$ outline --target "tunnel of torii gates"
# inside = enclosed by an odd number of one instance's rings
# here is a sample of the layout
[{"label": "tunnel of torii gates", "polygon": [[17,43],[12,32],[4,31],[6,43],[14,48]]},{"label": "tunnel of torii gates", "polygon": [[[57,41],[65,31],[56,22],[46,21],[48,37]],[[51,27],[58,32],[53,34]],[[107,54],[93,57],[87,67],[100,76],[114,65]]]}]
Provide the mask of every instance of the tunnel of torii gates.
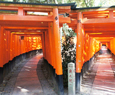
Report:
[{"label": "tunnel of torii gates", "polygon": [[[40,49],[42,48],[43,52],[43,56],[48,62],[55,70],[56,77],[57,77],[60,95],[63,93],[63,76],[62,78],[63,73],[60,42],[60,35],[59,28],[65,23],[67,23],[71,29],[75,30],[75,31],[77,35],[76,52],[76,91],[80,91],[80,76],[82,68],[84,63],[89,61],[94,55],[95,53],[99,51],[102,44],[106,44],[106,46],[110,49],[113,54],[115,54],[115,22],[115,6],[110,7],[106,7],[100,8],[101,7],[81,8],[76,8],[75,3],[65,4],[42,4],[16,3],[4,2],[0,2],[0,81],[2,84],[3,78],[3,69],[5,64],[6,64],[14,58],[19,55],[33,50]],[[41,15],[30,14],[27,12],[42,12],[47,13],[49,14],[45,16]]]}]

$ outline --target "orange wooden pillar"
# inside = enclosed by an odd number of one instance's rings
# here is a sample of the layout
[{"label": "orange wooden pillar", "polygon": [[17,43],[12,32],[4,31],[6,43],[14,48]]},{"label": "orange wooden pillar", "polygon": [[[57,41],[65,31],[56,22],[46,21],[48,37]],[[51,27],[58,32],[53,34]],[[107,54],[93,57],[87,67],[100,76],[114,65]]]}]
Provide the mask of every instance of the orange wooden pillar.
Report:
[{"label": "orange wooden pillar", "polygon": [[32,49],[32,37],[30,37],[30,52]]},{"label": "orange wooden pillar", "polygon": [[54,42],[52,39],[53,37],[52,33],[53,35],[52,31],[53,33],[52,28],[52,23],[50,23],[48,24],[49,28],[48,29],[49,41],[50,45],[49,43],[50,51],[51,55],[50,53],[51,59],[51,64],[55,70],[55,63],[54,65],[55,61],[55,58],[52,58],[56,55],[52,52],[54,52],[54,47],[53,49],[54,44],[53,46]]},{"label": "orange wooden pillar", "polygon": [[48,49],[48,42],[47,35],[47,31],[44,32],[45,36],[45,59],[49,62]]},{"label": "orange wooden pillar", "polygon": [[13,49],[13,44],[12,46],[13,42],[13,36],[12,38],[13,34],[11,32],[10,36],[11,34],[10,39],[10,60],[12,60],[12,59],[13,54],[12,56]]},{"label": "orange wooden pillar", "polygon": [[9,62],[9,49],[10,43],[9,45],[10,39],[10,34],[9,33],[11,32],[7,31],[7,62]]},{"label": "orange wooden pillar", "polygon": [[54,55],[56,68],[56,73],[57,77],[56,75],[58,86],[58,90],[59,88],[58,94],[60,95],[64,95],[63,82],[63,78],[62,65],[61,50],[60,38],[59,27],[59,19],[58,12],[58,8],[54,8],[53,11],[53,39],[51,40],[54,40],[54,45],[55,53],[54,51],[55,57]]},{"label": "orange wooden pillar", "polygon": [[20,36],[18,36],[18,54],[19,56],[21,51],[20,50],[20,39],[21,41]]},{"label": "orange wooden pillar", "polygon": [[99,50],[99,41],[96,41],[96,52],[100,51]]},{"label": "orange wooden pillar", "polygon": [[30,48],[31,46],[30,51],[32,50],[32,46],[33,40],[32,41],[33,38],[31,36],[31,43]]},{"label": "orange wooden pillar", "polygon": [[44,44],[45,48],[44,47],[45,50],[45,59],[47,59],[47,43],[46,34],[46,30],[44,33],[44,38],[45,46]]},{"label": "orange wooden pillar", "polygon": [[110,42],[108,42],[108,48],[110,51]]},{"label": "orange wooden pillar", "polygon": [[86,43],[87,39],[87,35],[85,34],[84,33],[84,38],[83,51],[83,59],[84,57],[82,68],[81,73],[82,77],[85,72],[86,59],[86,55],[87,57],[86,53],[87,41]]},{"label": "orange wooden pillar", "polygon": [[83,46],[82,41],[83,39],[84,41],[82,34],[83,36],[82,31],[82,22],[81,24],[82,17],[82,13],[80,12],[78,12],[77,19],[77,41],[76,46],[77,44],[76,49],[76,92],[80,92],[80,78],[81,72],[81,68],[82,62],[81,64],[82,60],[82,54],[83,56],[82,52],[83,54],[82,48],[82,44]]},{"label": "orange wooden pillar", "polygon": [[30,50],[30,45],[31,41],[30,43],[30,37],[28,37],[28,53]]},{"label": "orange wooden pillar", "polygon": [[113,54],[113,38],[110,42],[110,49]]},{"label": "orange wooden pillar", "polygon": [[23,48],[22,50],[23,46],[23,41],[21,36],[21,55],[23,51],[22,52]]},{"label": "orange wooden pillar", "polygon": [[27,51],[27,37],[25,37],[25,54]]},{"label": "orange wooden pillar", "polygon": [[96,41],[96,46],[95,51],[98,52],[98,41]]},{"label": "orange wooden pillar", "polygon": [[17,56],[19,56],[19,36],[17,36]]},{"label": "orange wooden pillar", "polygon": [[93,41],[92,45],[93,43],[92,48],[92,52],[93,50],[92,57],[95,53],[95,47],[96,45],[95,44],[96,42],[94,38],[93,37]]},{"label": "orange wooden pillar", "polygon": [[5,58],[4,56],[5,60],[5,64],[8,63],[8,47],[7,49],[8,41],[8,37],[7,39],[8,35],[8,34],[6,30],[4,31],[6,35],[5,36]]},{"label": "orange wooden pillar", "polygon": [[[22,55],[24,52],[24,47],[25,49],[24,44],[24,35],[22,40],[21,38],[22,45],[21,43],[22,47],[21,45],[22,49]],[[31,40],[32,40],[32,39],[31,38]],[[31,44],[31,46],[32,46],[32,45]],[[32,48],[31,49],[32,51]]]},{"label": "orange wooden pillar", "polygon": [[[53,36],[52,33],[53,35],[53,24],[54,23],[50,22],[48,24],[48,31],[49,43],[50,53],[50,57],[51,63],[50,63],[55,70],[55,63],[54,65],[55,61],[55,58],[52,58],[56,55],[52,52],[54,52],[53,45],[54,47],[54,41],[52,40]],[[52,12],[50,12],[49,15],[52,15]]]},{"label": "orange wooden pillar", "polygon": [[115,38],[113,38],[113,53],[115,56]]},{"label": "orange wooden pillar", "polygon": [[85,36],[84,42],[85,40],[85,47],[84,45],[85,51],[84,56],[85,60],[82,68],[83,73],[82,74],[86,73],[87,69],[88,71],[89,61],[89,56],[88,58],[89,52],[89,35],[87,33]]},{"label": "orange wooden pillar", "polygon": [[45,36],[46,42],[45,40],[46,44],[45,42],[46,46],[46,55],[48,63],[49,63],[49,51],[48,44],[48,40],[47,31],[45,32]]},{"label": "orange wooden pillar", "polygon": [[3,51],[4,49],[3,54],[3,61],[4,65],[3,63],[4,66],[7,62],[7,50],[6,52],[7,48],[7,34],[6,30],[3,31],[4,35],[4,40],[2,45],[4,46]]},{"label": "orange wooden pillar", "polygon": [[82,56],[82,59],[81,64],[82,62],[81,67],[81,71],[82,69],[82,68],[84,61],[85,55],[84,57],[84,52],[85,48],[84,50],[85,44],[85,37],[84,28],[82,26],[82,39],[83,37],[82,44],[82,48],[81,46],[82,54],[81,52]]},{"label": "orange wooden pillar", "polygon": [[7,53],[7,64],[9,61],[9,45],[10,47],[9,42],[10,38],[9,37],[9,31],[7,31],[7,51],[6,49]]},{"label": "orange wooden pillar", "polygon": [[29,37],[27,37],[27,52],[29,52]]},{"label": "orange wooden pillar", "polygon": [[15,56],[15,46],[14,48],[15,42],[15,35],[12,35],[12,42],[13,40],[12,47],[12,60]]},{"label": "orange wooden pillar", "polygon": [[93,56],[96,52],[96,41],[97,40],[93,39]]},{"label": "orange wooden pillar", "polygon": [[15,46],[14,44],[15,50],[15,58],[18,54],[18,44],[17,35],[15,35]]},{"label": "orange wooden pillar", "polygon": [[89,48],[89,58],[90,60],[93,54],[93,38],[91,36],[90,38],[89,41],[90,39]]},{"label": "orange wooden pillar", "polygon": [[86,38],[86,63],[89,59],[89,56],[88,58],[89,52],[89,35],[87,33]]},{"label": "orange wooden pillar", "polygon": [[87,49],[86,47],[87,52],[86,50],[87,55],[86,60],[88,61],[86,61],[84,69],[85,69],[85,72],[89,70],[90,65],[91,61],[90,63],[91,59],[92,54],[93,56],[93,44],[92,43],[93,41],[91,37],[90,38],[88,34],[87,36],[87,42],[86,40],[87,44]]},{"label": "orange wooden pillar", "polygon": [[25,47],[26,49],[25,44],[25,38],[24,36],[23,43],[23,53],[25,53]]},{"label": "orange wooden pillar", "polygon": [[114,51],[114,39],[113,37],[111,44],[112,54]]},{"label": "orange wooden pillar", "polygon": [[3,48],[3,41],[4,37],[3,39],[4,34],[4,32],[3,34],[4,29],[1,25],[0,28],[0,83],[4,82],[3,81],[3,51],[4,53]]},{"label": "orange wooden pillar", "polygon": [[111,41],[111,51],[113,54],[113,38]]},{"label": "orange wooden pillar", "polygon": [[[36,39],[36,49],[37,49],[39,44],[38,37]],[[41,38],[42,40],[42,36],[41,34]]]},{"label": "orange wooden pillar", "polygon": [[96,49],[95,47],[96,54],[99,50],[99,41],[96,40]]},{"label": "orange wooden pillar", "polygon": [[27,52],[29,52],[29,37],[27,37]]},{"label": "orange wooden pillar", "polygon": [[112,53],[112,39],[110,42],[110,49]]},{"label": "orange wooden pillar", "polygon": [[30,37],[28,37],[28,53],[30,50],[30,45],[31,41]]},{"label": "orange wooden pillar", "polygon": [[[32,39],[31,40],[32,44],[31,47],[32,45],[31,52],[33,49],[33,37],[31,37]],[[23,41],[24,43],[24,40]],[[24,46],[23,45],[23,47],[24,47]]]},{"label": "orange wooden pillar", "polygon": [[13,41],[12,46],[13,47],[12,54],[13,55],[12,58],[12,60],[15,56],[15,36],[14,33],[12,37]]},{"label": "orange wooden pillar", "polygon": [[8,31],[8,62],[10,59],[10,45],[11,35],[10,31]]},{"label": "orange wooden pillar", "polygon": [[24,53],[28,52],[27,51],[27,37],[24,37],[24,44],[25,48],[23,49],[25,49]]},{"label": "orange wooden pillar", "polygon": [[113,38],[112,41],[112,54],[114,50]]},{"label": "orange wooden pillar", "polygon": [[49,33],[48,32],[50,31],[47,31],[47,37],[48,43],[47,41],[48,45],[47,47],[48,47],[47,51],[48,49],[48,55],[49,63],[52,64],[51,59],[51,53],[50,42]]},{"label": "orange wooden pillar", "polygon": [[89,61],[91,57],[91,37],[89,37],[89,42],[88,46],[89,44],[88,48],[89,46],[89,52],[88,57]]},{"label": "orange wooden pillar", "polygon": [[87,59],[87,34],[85,34],[84,41],[84,52],[83,50],[84,57],[84,62],[88,61],[87,60],[86,57]]},{"label": "orange wooden pillar", "polygon": [[41,37],[42,41],[42,46],[43,56],[45,59],[45,42],[44,38],[44,34],[43,32]]},{"label": "orange wooden pillar", "polygon": [[19,49],[20,53],[18,54],[21,54],[21,35],[19,38]]}]

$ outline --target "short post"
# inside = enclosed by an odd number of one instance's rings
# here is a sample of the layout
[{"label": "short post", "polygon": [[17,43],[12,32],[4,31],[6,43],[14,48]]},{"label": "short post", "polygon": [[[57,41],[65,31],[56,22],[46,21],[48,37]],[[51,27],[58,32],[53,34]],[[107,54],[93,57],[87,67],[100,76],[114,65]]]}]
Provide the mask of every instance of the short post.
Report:
[{"label": "short post", "polygon": [[71,63],[68,64],[68,95],[75,95],[75,64],[71,62]]}]

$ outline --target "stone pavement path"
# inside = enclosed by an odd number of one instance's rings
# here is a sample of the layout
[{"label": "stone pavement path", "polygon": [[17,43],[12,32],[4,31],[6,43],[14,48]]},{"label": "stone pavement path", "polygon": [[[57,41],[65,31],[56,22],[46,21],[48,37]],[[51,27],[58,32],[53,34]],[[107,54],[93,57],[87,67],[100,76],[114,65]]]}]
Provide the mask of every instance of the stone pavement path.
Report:
[{"label": "stone pavement path", "polygon": [[98,57],[97,61],[92,68],[92,70],[85,75],[83,80],[81,88],[82,88],[82,92],[83,94],[81,95],[115,95],[115,78],[114,74],[115,66],[114,60],[113,60],[111,55],[109,54],[101,54],[103,55],[98,55]]},{"label": "stone pavement path", "polygon": [[[54,91],[52,87],[49,84],[43,73],[43,71],[41,67],[43,62],[44,62],[42,56],[44,55],[40,54],[39,55],[32,57],[34,58],[27,59],[17,65],[10,73],[5,79],[3,83],[3,84],[0,85],[0,95],[57,95]],[[83,79],[81,87],[81,94],[79,95],[115,95],[115,62],[110,54],[104,54],[102,55],[98,55],[96,63],[92,65],[92,68],[86,74]],[[67,95],[67,93],[64,94]]]},{"label": "stone pavement path", "polygon": [[16,66],[14,70],[6,77],[3,83],[3,84],[0,85],[0,95],[57,95],[53,90],[53,89],[49,84],[42,71],[41,64],[42,66],[43,61],[42,54],[38,54],[40,55],[35,56],[32,58],[26,60],[20,63],[20,65]]},{"label": "stone pavement path", "polygon": [[37,55],[39,56],[36,56],[29,60],[24,66],[21,70],[17,78],[14,90],[12,95],[43,95],[43,91],[39,80],[37,75],[36,68],[37,70],[37,65],[38,61],[42,58],[42,55]]}]

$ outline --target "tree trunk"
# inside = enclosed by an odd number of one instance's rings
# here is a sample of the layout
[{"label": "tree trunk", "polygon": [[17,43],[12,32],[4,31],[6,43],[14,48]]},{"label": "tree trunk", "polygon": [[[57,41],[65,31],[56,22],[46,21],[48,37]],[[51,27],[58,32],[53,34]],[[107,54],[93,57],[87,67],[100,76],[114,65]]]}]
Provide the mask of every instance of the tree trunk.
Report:
[{"label": "tree trunk", "polygon": [[47,0],[47,4],[49,4],[49,0]]},{"label": "tree trunk", "polygon": [[57,4],[58,4],[57,0],[54,0],[54,3]]},{"label": "tree trunk", "polygon": [[16,2],[18,0],[13,0],[13,2]]}]

